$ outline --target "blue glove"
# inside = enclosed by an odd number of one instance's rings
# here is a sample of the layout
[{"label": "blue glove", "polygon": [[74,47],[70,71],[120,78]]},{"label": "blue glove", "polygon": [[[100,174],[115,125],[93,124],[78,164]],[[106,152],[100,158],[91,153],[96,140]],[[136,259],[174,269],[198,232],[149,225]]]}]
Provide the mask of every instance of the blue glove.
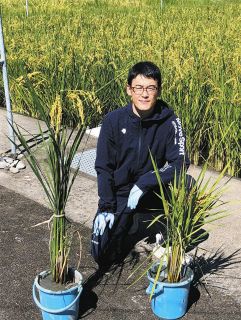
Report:
[{"label": "blue glove", "polygon": [[109,222],[109,229],[111,229],[113,225],[114,221],[114,215],[113,213],[101,212],[100,212],[95,219],[94,224],[94,229],[93,233],[97,235],[95,236],[102,235],[103,235],[105,229],[108,222]]},{"label": "blue glove", "polygon": [[139,201],[139,200],[143,194],[143,191],[136,185],[134,185],[130,192],[128,200],[127,207],[129,207],[131,209],[135,209]]}]

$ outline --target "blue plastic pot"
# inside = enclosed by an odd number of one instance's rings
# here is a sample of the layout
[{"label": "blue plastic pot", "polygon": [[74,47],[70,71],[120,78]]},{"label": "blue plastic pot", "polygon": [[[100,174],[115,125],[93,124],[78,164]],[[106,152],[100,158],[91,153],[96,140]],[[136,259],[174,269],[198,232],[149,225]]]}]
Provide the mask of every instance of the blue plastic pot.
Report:
[{"label": "blue plastic pot", "polygon": [[[167,319],[171,320],[177,319],[181,317],[186,313],[190,288],[191,281],[193,280],[193,272],[191,268],[187,266],[186,274],[183,280],[177,283],[172,283],[156,281],[154,292],[152,296],[151,303],[152,310],[155,315],[162,319]],[[146,291],[147,294],[151,294],[155,281],[151,274],[149,270],[147,274],[150,283]]]},{"label": "blue plastic pot", "polygon": [[[36,305],[40,308],[42,312],[42,316],[43,320],[78,320],[79,302],[80,295],[83,289],[82,284],[82,275],[75,269],[74,275],[76,286],[72,287],[69,289],[62,291],[53,291],[43,288],[39,283],[39,278],[45,278],[49,273],[49,271],[45,271],[39,274],[35,279],[33,286],[33,298]],[[38,291],[39,301],[36,295],[36,291]]]}]

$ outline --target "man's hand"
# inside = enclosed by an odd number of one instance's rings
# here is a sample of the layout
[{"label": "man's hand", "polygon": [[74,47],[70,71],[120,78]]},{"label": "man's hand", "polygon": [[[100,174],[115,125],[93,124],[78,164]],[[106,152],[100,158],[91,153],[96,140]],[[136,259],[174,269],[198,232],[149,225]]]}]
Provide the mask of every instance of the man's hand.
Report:
[{"label": "man's hand", "polygon": [[109,229],[111,229],[113,225],[114,221],[114,215],[113,213],[101,212],[100,212],[95,219],[94,224],[94,229],[93,233],[97,235],[95,236],[102,235],[103,235],[105,229],[108,222],[109,222]]},{"label": "man's hand", "polygon": [[127,207],[129,207],[131,209],[135,209],[139,201],[139,200],[143,194],[143,191],[136,185],[134,185],[130,192],[128,200]]}]

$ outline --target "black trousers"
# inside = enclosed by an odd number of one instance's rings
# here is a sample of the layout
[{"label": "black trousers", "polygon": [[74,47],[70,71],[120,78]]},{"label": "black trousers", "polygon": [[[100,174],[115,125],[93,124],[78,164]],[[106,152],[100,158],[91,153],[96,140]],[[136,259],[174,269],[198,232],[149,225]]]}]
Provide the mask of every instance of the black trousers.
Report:
[{"label": "black trousers", "polygon": [[160,215],[160,212],[153,213],[147,212],[124,212],[117,217],[113,226],[109,233],[108,240],[105,246],[102,246],[103,250],[99,254],[99,265],[108,265],[114,263],[118,263],[122,261],[126,257],[137,242],[145,238],[148,238],[148,242],[151,243],[155,242],[155,237],[156,233],[160,232],[162,228],[161,223],[157,222],[149,227],[152,220],[158,215]]},{"label": "black trousers", "polygon": [[[148,237],[147,242],[151,243],[155,242],[155,235],[160,232],[165,235],[165,228],[164,221],[161,217],[163,214],[163,207],[161,199],[156,195],[154,191],[158,192],[158,190],[152,190],[144,195],[140,200],[135,211],[131,211],[126,207],[115,219],[114,225],[108,235],[108,241],[106,241],[106,245],[102,246],[103,250],[100,254],[99,264],[109,264],[122,261],[128,254],[138,241]],[[187,189],[190,190],[191,186],[196,182],[189,174],[187,177]],[[168,198],[169,186],[164,186],[164,191]],[[155,223],[150,226],[150,224],[156,217],[160,217]]]}]

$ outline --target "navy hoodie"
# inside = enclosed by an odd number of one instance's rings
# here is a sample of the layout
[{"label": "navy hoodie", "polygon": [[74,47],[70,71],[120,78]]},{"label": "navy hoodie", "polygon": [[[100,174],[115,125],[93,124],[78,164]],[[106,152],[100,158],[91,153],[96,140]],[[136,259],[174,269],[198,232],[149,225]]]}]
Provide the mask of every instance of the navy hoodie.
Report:
[{"label": "navy hoodie", "polygon": [[[157,164],[163,184],[166,184],[173,180],[175,172],[179,173],[183,165],[189,166],[189,161],[186,151],[184,135],[180,120],[175,115],[173,111],[163,101],[159,100],[156,105],[152,114],[146,118],[142,119],[133,112],[131,103],[126,106],[113,111],[107,114],[103,121],[97,146],[97,156],[95,166],[97,173],[99,201],[99,212],[105,212],[121,213],[125,209],[130,191],[135,183],[145,194],[152,193],[158,185],[155,173],[154,173],[149,151],[150,150]],[[142,210],[146,207],[150,206],[150,200],[146,196],[141,198],[148,199],[148,203],[142,203]]]}]

